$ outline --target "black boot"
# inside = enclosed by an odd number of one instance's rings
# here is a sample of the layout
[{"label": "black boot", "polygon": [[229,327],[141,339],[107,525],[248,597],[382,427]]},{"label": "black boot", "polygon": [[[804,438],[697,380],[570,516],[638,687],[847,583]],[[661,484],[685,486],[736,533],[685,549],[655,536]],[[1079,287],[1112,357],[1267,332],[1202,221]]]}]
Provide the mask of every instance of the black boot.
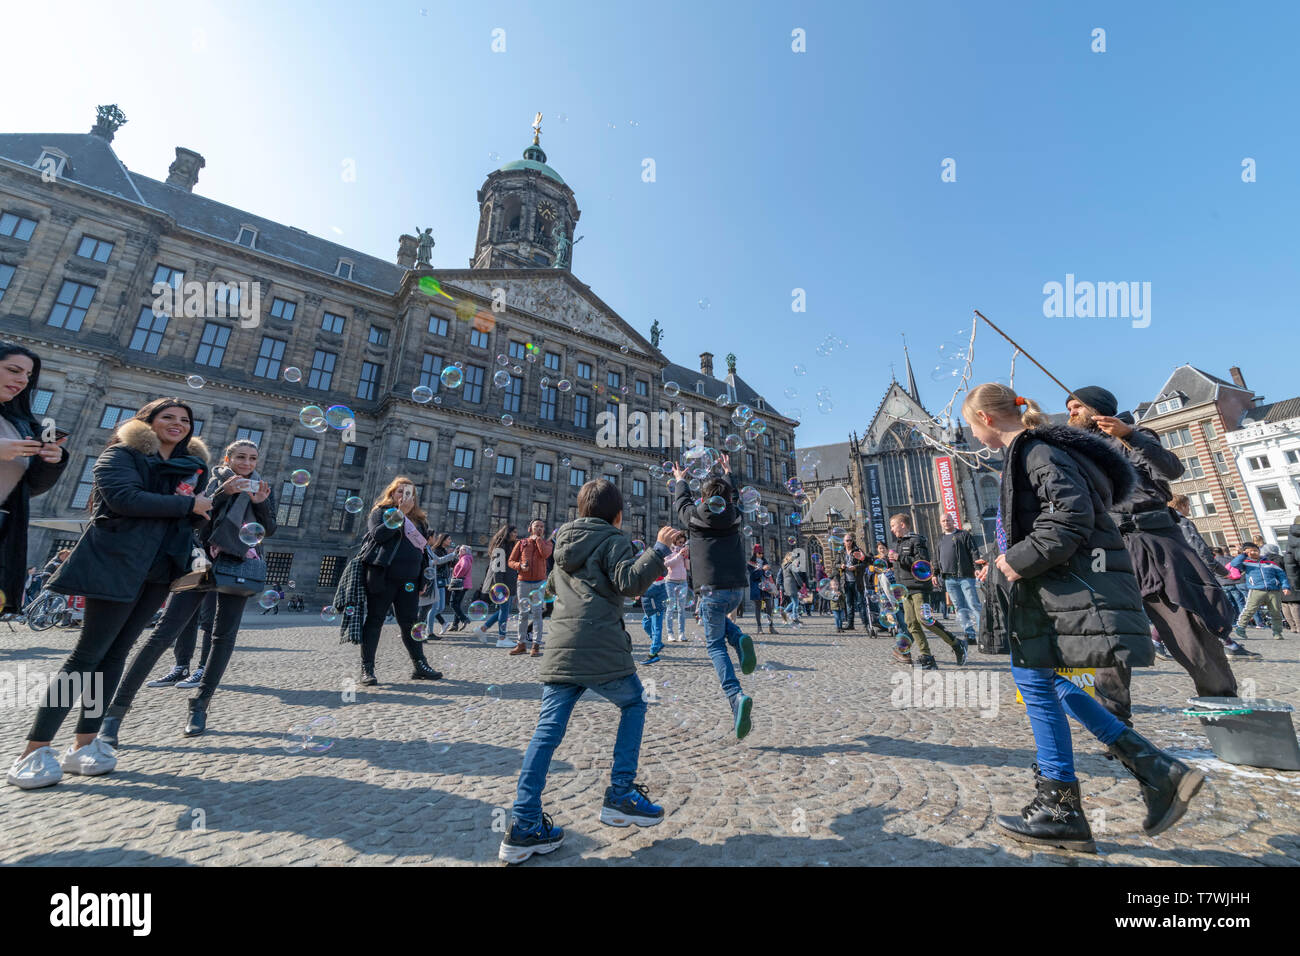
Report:
[{"label": "black boot", "polygon": [[422,658],[417,660],[413,661],[413,671],[411,677],[418,680],[437,680],[443,677],[442,673],[434,669]]},{"label": "black boot", "polygon": [[207,703],[192,698],[188,700],[189,718],[183,732],[184,736],[195,736],[203,734],[206,728]]},{"label": "black boot", "polygon": [[1003,815],[996,818],[997,825],[1010,836],[1021,842],[1087,852],[1097,852],[1087,820],[1081,808],[1081,798],[1078,781],[1069,783],[1052,780],[1038,773],[1035,765],[1037,795],[1018,815]]},{"label": "black boot", "polygon": [[1180,819],[1204,781],[1204,774],[1169,755],[1131,729],[1126,729],[1110,747],[1110,751],[1137,780],[1148,812],[1143,825],[1144,832],[1149,836],[1157,835],[1167,829]]},{"label": "black boot", "polygon": [[368,665],[362,664],[361,673],[359,683],[364,686],[372,686],[378,683],[377,679],[375,675],[373,665]]}]

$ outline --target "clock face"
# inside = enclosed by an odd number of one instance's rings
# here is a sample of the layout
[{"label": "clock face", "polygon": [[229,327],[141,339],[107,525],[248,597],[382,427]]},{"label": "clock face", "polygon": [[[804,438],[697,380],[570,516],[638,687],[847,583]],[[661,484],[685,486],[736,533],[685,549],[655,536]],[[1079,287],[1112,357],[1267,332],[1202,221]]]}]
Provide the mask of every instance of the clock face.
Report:
[{"label": "clock face", "polygon": [[556,211],[553,205],[548,202],[544,202],[540,204],[538,211],[541,218],[549,222],[553,222],[556,217]]}]

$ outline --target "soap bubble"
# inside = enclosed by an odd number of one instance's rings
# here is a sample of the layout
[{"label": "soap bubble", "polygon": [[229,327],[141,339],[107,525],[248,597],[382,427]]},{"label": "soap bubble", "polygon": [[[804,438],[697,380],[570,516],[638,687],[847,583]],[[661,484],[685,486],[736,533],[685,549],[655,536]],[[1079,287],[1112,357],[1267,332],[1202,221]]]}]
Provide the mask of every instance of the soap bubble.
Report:
[{"label": "soap bubble", "polygon": [[408,593],[412,593],[415,589],[415,586],[413,582],[407,582],[404,586],[404,590]]},{"label": "soap bubble", "polygon": [[749,537],[753,537],[754,533],[755,533],[753,529],[749,524],[745,524],[742,529],[744,536]]},{"label": "soap bubble", "polygon": [[544,388],[550,387],[551,381],[548,376],[542,376],[539,382],[539,387]]},{"label": "soap bubble", "polygon": [[930,580],[932,574],[932,568],[929,562],[922,560],[918,560],[912,565],[911,572],[914,577],[920,581]]},{"label": "soap bubble", "polygon": [[734,425],[739,428],[745,426],[753,416],[753,410],[748,406],[743,404],[736,407],[732,414],[731,419]]},{"label": "soap bubble", "polygon": [[436,756],[441,756],[447,754],[451,748],[451,742],[447,732],[438,730],[428,734],[427,741],[431,751]]},{"label": "soap bubble", "polygon": [[817,403],[817,409],[822,414],[829,414],[834,408],[833,402],[829,399],[819,399]]},{"label": "soap bubble", "polygon": [[731,434],[724,439],[724,446],[728,452],[738,452],[744,449],[745,445],[744,441],[739,435]]},{"label": "soap bubble", "polygon": [[410,635],[412,640],[421,643],[428,641],[432,636],[426,623],[422,621],[413,624]]},{"label": "soap bubble", "polygon": [[756,519],[760,526],[765,526],[771,523],[772,520],[771,513],[764,509],[757,512]]},{"label": "soap bubble", "polygon": [[504,369],[500,369],[493,375],[493,383],[496,388],[505,388],[510,385],[511,381],[510,373]]},{"label": "soap bubble", "polygon": [[522,375],[523,371],[522,367],[516,364],[512,366],[510,370],[513,375],[518,376]]},{"label": "soap bubble", "polygon": [[321,618],[324,623],[336,623],[339,617],[339,612],[335,607],[329,605],[322,607],[321,614]]},{"label": "soap bubble", "polygon": [[311,482],[311,475],[309,471],[305,469],[295,469],[290,476],[290,482],[297,487],[305,487]]},{"label": "soap bubble", "polygon": [[765,420],[761,418],[753,418],[749,423],[747,431],[752,430],[756,436],[763,434],[767,428],[767,424]]},{"label": "soap bubble", "polygon": [[345,511],[351,514],[358,514],[364,507],[364,502],[359,496],[350,496],[345,499],[344,505]]},{"label": "soap bubble", "polygon": [[475,600],[469,605],[467,614],[471,621],[481,622],[489,616],[489,611],[486,602],[479,600]]},{"label": "soap bubble", "polygon": [[566,456],[560,459],[560,464],[565,467],[569,467],[571,464],[571,459]]},{"label": "soap bubble", "polygon": [[241,526],[239,536],[242,542],[250,547],[255,547],[261,544],[266,534],[266,530],[264,526],[257,522],[249,522]]},{"label": "soap bubble", "polygon": [[283,376],[285,380],[291,383],[297,383],[301,381],[302,377],[302,373],[300,369],[292,366],[288,366],[283,369]]},{"label": "soap bubble", "polygon": [[391,507],[385,510],[383,517],[383,523],[385,527],[391,530],[396,530],[404,525],[405,517],[399,508]]},{"label": "soap bubble", "polygon": [[320,406],[314,405],[307,405],[302,408],[300,412],[300,422],[305,426],[309,428],[315,428],[325,423],[325,412]]},{"label": "soap bubble", "polygon": [[506,603],[510,598],[510,588],[504,583],[497,583],[490,588],[489,595],[492,603],[500,605]]},{"label": "soap bubble", "polygon": [[504,367],[510,364],[509,358],[503,354],[498,354],[496,357],[496,362],[499,366]]},{"label": "soap bubble", "polygon": [[419,385],[414,388],[411,394],[412,400],[418,404],[428,404],[432,399],[434,395],[432,388],[425,385]]},{"label": "soap bubble", "polygon": [[502,688],[498,685],[488,685],[484,690],[485,703],[500,702],[503,698],[503,693]]},{"label": "soap bubble", "polygon": [[624,464],[616,462],[613,466],[614,470],[621,473],[624,469]]},{"label": "soap bubble", "polygon": [[702,310],[706,310],[710,308],[711,304],[710,300],[707,298],[700,298],[697,303],[698,307]]},{"label": "soap bubble", "polygon": [[[907,589],[901,585],[895,584],[890,587],[890,594],[895,601],[902,602],[906,597],[907,593]],[[882,561],[880,565],[884,566]]]},{"label": "soap bubble", "polygon": [[797,389],[792,387],[787,387],[784,391],[785,398],[794,399],[798,397],[799,393]]},{"label": "soap bubble", "polygon": [[645,542],[640,539],[632,539],[631,544],[635,552],[638,556],[645,551],[646,547]]},{"label": "soap bubble", "polygon": [[495,457],[496,453],[494,447],[488,446],[483,449],[483,457],[486,459],[491,459]]},{"label": "soap bubble", "polygon": [[355,415],[351,409],[343,405],[334,405],[325,411],[325,420],[329,426],[338,430],[343,430],[355,422]]},{"label": "soap bubble", "polygon": [[566,379],[561,379],[555,384],[558,391],[567,393],[571,390],[572,386],[571,382]]},{"label": "soap bubble", "polygon": [[202,389],[206,383],[204,378],[196,374],[187,376],[186,383],[191,389]]},{"label": "soap bubble", "polygon": [[729,398],[727,394],[723,393],[717,396],[714,403],[720,408],[725,408],[729,403]]},{"label": "soap bubble", "polygon": [[508,427],[513,425],[514,421],[512,415],[508,414],[502,414],[500,421],[502,425]]},{"label": "soap bubble", "polygon": [[664,384],[663,389],[664,393],[669,397],[677,397],[680,393],[680,385],[674,381],[669,381]]},{"label": "soap bubble", "polygon": [[296,589],[296,581],[290,579],[287,583],[287,587],[290,589]]},{"label": "soap bubble", "polygon": [[793,367],[793,374],[797,376],[805,376],[807,371],[805,366],[801,364],[795,364]]},{"label": "soap bubble", "polygon": [[625,344],[620,346],[620,352],[623,354],[629,354],[629,347]]},{"label": "soap bubble", "polygon": [[714,495],[706,500],[706,506],[711,513],[716,514],[721,514],[726,508],[726,501],[720,496]]},{"label": "soap bubble", "polygon": [[259,606],[266,610],[275,607],[280,601],[279,592],[273,589],[267,589],[261,595],[258,602]]},{"label": "soap bubble", "polygon": [[440,374],[440,380],[444,387],[453,389],[458,388],[462,385],[464,377],[462,370],[454,366],[446,366]]},{"label": "soap bubble", "polygon": [[786,539],[787,545],[793,547],[797,545],[798,540],[795,535],[788,535]]},{"label": "soap bubble", "polygon": [[932,609],[928,603],[923,603],[921,607],[921,612],[920,616],[923,624],[930,625],[934,625],[935,621]]},{"label": "soap bubble", "polygon": [[457,477],[451,480],[451,488],[458,490],[463,490],[467,484],[466,480],[462,477]]},{"label": "soap bubble", "polygon": [[761,494],[757,489],[752,486],[745,486],[740,490],[739,498],[741,509],[745,511],[751,511],[758,507],[761,499]]}]

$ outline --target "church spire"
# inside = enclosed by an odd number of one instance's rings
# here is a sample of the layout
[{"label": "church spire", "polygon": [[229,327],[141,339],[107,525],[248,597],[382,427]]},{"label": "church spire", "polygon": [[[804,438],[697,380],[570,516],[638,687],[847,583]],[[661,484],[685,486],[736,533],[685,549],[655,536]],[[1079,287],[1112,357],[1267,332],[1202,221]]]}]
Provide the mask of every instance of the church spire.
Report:
[{"label": "church spire", "polygon": [[919,406],[921,403],[913,371],[904,335],[903,340],[907,377],[907,389],[908,393]]}]

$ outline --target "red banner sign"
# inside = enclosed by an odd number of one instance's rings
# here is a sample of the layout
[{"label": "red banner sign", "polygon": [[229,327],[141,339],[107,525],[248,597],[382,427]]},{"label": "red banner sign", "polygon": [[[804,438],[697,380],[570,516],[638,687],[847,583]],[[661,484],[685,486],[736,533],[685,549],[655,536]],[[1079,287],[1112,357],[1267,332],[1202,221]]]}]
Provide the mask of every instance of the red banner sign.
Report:
[{"label": "red banner sign", "polygon": [[952,460],[948,455],[935,458],[935,465],[939,483],[941,506],[944,512],[953,516],[958,528],[962,527],[958,492],[956,480],[953,473]]}]

